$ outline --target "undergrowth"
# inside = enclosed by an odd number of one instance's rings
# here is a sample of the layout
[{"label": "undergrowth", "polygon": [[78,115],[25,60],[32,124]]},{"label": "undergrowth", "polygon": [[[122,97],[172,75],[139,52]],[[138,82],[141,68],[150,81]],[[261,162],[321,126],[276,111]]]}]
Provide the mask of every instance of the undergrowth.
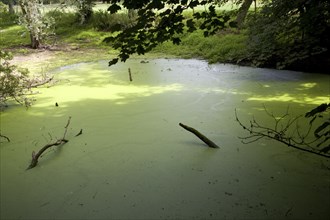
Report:
[{"label": "undergrowth", "polygon": [[[127,13],[115,14],[110,14],[103,10],[95,11],[91,20],[86,24],[80,26],[78,16],[73,12],[63,12],[59,10],[49,10],[46,15],[53,17],[55,21],[54,30],[54,35],[49,36],[43,44],[53,46],[64,44],[77,46],[79,48],[106,49],[112,49],[102,41],[104,38],[116,34],[118,30],[127,28],[134,22],[134,18],[129,18]],[[202,31],[196,31],[192,33],[186,33],[181,36],[182,41],[180,45],[174,45],[170,42],[166,42],[158,46],[150,52],[157,55],[162,54],[165,56],[177,56],[185,58],[200,58],[205,59],[212,63],[219,62],[235,62],[243,58],[245,51],[245,43],[247,38],[244,32],[239,33],[231,30],[225,30],[215,35],[205,38]],[[25,29],[12,22],[11,25],[0,24],[1,32],[0,36],[1,40],[0,49],[14,49],[18,47],[27,46],[29,43],[29,36]],[[16,49],[15,53],[25,53],[24,49]],[[188,19],[193,15],[188,13],[184,15]]]},{"label": "undergrowth", "polygon": [[185,58],[200,58],[208,60],[210,63],[221,62],[236,62],[236,61],[244,58],[244,54],[246,53],[245,44],[247,37],[244,33],[219,33],[213,36],[207,37],[205,38],[202,31],[198,31],[186,34],[182,36],[182,41],[180,45],[174,45],[170,42],[166,42],[162,44],[157,46],[152,52],[171,54]]}]

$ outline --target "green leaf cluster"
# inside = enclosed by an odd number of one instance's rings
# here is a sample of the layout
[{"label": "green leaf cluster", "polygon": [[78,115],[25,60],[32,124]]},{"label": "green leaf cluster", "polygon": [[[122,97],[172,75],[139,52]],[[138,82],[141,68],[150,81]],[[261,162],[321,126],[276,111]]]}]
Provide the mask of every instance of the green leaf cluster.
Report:
[{"label": "green leaf cluster", "polygon": [[[110,61],[108,65],[112,65],[120,61],[126,61],[130,55],[135,53],[139,54],[143,54],[151,50],[161,43],[168,41],[172,42],[174,44],[180,44],[181,42],[180,35],[187,31],[192,32],[198,29],[204,30],[204,36],[209,36],[215,33],[225,26],[229,20],[229,16],[218,15],[215,9],[216,1],[206,0],[201,1],[195,0],[188,1],[186,0],[158,0],[154,1],[144,0],[141,1],[125,0],[121,2],[118,0],[112,0],[109,9],[110,13],[117,13],[124,8],[128,10],[135,10],[138,16],[135,21],[134,25],[122,31],[117,36],[105,38],[105,42],[111,43],[112,46],[120,51],[118,57]],[[193,10],[193,15],[191,19],[186,19],[183,14],[186,10]],[[205,11],[201,12],[194,11],[195,7],[200,5],[205,6]]]},{"label": "green leaf cluster", "polygon": [[0,50],[0,106],[4,106],[8,99],[15,99],[18,103],[27,105],[28,107],[31,103],[31,99],[30,99],[25,96],[31,92],[31,83],[28,77],[28,69],[20,69],[13,65],[11,65],[9,61],[13,58],[11,53]]},{"label": "green leaf cluster", "polygon": [[295,65],[299,65],[308,60],[329,54],[330,38],[330,12],[329,14],[330,0],[324,0],[315,1],[305,0],[293,1],[279,0],[274,0],[264,4],[260,12],[251,17],[248,29],[250,38],[249,39],[248,48],[250,52],[246,58],[252,62],[257,66],[275,66],[280,69],[291,67]]}]

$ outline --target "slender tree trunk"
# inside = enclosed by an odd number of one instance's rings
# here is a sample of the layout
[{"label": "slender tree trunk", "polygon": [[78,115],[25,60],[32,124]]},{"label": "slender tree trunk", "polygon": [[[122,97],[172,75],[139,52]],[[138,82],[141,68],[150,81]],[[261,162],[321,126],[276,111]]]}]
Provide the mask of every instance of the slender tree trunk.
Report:
[{"label": "slender tree trunk", "polygon": [[243,24],[249,9],[251,5],[254,0],[244,0],[241,6],[238,11],[238,14],[236,20],[238,28],[241,28]]},{"label": "slender tree trunk", "polygon": [[14,10],[14,5],[13,0],[9,0],[8,2],[8,6],[9,12],[10,14],[14,14],[15,13]]},{"label": "slender tree trunk", "polygon": [[30,1],[24,0],[20,0],[19,2],[20,8],[21,6],[22,13],[25,18],[26,21],[29,25],[28,29],[30,34],[31,46],[34,50],[35,49],[39,48],[41,41],[40,43],[39,31],[37,25],[33,22],[37,19],[32,17],[35,16],[37,16],[35,12],[41,13],[37,10],[35,10],[36,5],[36,1],[34,1],[28,0]]},{"label": "slender tree trunk", "polygon": [[33,35],[35,34],[30,33],[31,45],[32,48],[35,49],[39,48],[40,44],[40,40],[38,40],[36,36]]}]

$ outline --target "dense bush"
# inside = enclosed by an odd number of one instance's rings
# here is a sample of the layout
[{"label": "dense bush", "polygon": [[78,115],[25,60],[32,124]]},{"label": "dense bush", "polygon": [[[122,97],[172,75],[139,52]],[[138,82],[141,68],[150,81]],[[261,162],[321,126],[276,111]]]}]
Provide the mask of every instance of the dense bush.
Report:
[{"label": "dense bush", "polygon": [[28,76],[28,70],[24,69],[20,69],[13,65],[11,65],[9,61],[12,59],[12,55],[10,53],[0,50],[0,107],[5,105],[5,104],[8,99],[15,99],[18,103],[23,104],[27,106],[31,105],[31,99],[27,98],[27,94],[31,94],[31,82]]},{"label": "dense bush", "polygon": [[115,14],[111,14],[107,11],[105,11],[99,10],[93,14],[92,23],[94,28],[95,28],[99,31],[107,31],[112,32],[126,29],[127,28],[131,27],[134,22],[134,17],[130,17],[129,15],[125,13]]},{"label": "dense bush", "polygon": [[8,6],[1,2],[0,3],[0,27],[2,27],[3,28],[14,24],[17,23],[18,19],[18,16],[15,14],[9,13],[8,8]]},{"label": "dense bush", "polygon": [[310,59],[319,55],[325,55],[329,49],[330,42],[329,38],[330,34],[330,15],[328,9],[330,4],[329,0],[315,1],[309,1],[305,0],[299,1],[294,1],[274,0],[263,6],[262,10],[250,20],[249,31],[249,36],[248,47],[250,52],[248,58],[253,61],[256,66],[275,66],[278,68],[286,68]]},{"label": "dense bush", "polygon": [[53,30],[54,20],[53,18],[42,13],[42,9],[45,9],[41,1],[41,3],[37,0],[20,0],[19,5],[22,12],[19,19],[19,23],[26,28],[29,33],[31,41],[31,48],[35,49],[39,48],[43,42],[48,36],[53,35]]}]

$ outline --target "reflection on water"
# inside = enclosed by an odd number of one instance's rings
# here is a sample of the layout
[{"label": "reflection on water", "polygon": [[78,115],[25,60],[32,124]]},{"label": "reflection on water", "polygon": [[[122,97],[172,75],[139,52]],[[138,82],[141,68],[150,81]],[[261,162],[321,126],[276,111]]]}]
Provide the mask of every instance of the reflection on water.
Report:
[{"label": "reflection on water", "polygon": [[[158,59],[143,63],[139,60],[133,60],[109,68],[106,61],[78,64],[61,68],[53,72],[58,83],[54,87],[41,89],[36,102],[31,109],[14,106],[1,113],[1,132],[11,138],[11,143],[2,142],[0,150],[1,200],[1,219],[241,219],[281,219],[285,218],[300,219],[327,219],[330,202],[330,172],[324,167],[330,167],[328,160],[294,150],[275,142],[266,140],[247,145],[241,144],[237,137],[245,134],[235,121],[234,108],[238,108],[243,121],[254,115],[266,124],[268,119],[263,109],[263,103],[275,113],[282,114],[289,104],[294,114],[301,114],[321,103],[329,101],[329,76],[323,75],[242,67],[221,64],[209,65],[205,61],[191,60],[174,60]],[[30,162],[31,152],[62,137],[68,116],[73,118],[67,134],[69,142],[63,146],[50,149],[39,161],[38,167],[25,171]],[[198,129],[221,147],[220,149],[209,149],[195,137],[178,126],[179,121]],[[128,67],[132,70],[133,82],[128,81]],[[82,128],[84,133],[78,137],[74,137]]]}]

